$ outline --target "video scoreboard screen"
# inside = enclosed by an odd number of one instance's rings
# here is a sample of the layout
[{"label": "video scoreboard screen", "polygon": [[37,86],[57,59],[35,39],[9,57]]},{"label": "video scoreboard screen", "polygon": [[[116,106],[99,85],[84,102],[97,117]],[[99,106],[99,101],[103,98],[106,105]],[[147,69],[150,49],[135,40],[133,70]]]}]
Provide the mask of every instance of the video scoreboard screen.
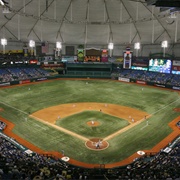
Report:
[{"label": "video scoreboard screen", "polygon": [[159,59],[155,58],[157,59],[150,59],[149,62],[149,71],[164,73],[171,73],[171,71],[172,61],[169,59]]}]

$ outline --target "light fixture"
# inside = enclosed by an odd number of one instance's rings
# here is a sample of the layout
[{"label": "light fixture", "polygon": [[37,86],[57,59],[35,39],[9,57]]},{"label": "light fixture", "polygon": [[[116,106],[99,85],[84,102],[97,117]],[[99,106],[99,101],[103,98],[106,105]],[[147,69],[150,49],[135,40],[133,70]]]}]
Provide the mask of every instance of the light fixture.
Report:
[{"label": "light fixture", "polygon": [[165,57],[165,50],[168,46],[168,41],[164,40],[166,41],[162,41],[161,46],[162,47],[164,51],[163,52],[163,57]]},{"label": "light fixture", "polygon": [[5,46],[6,44],[7,46],[7,39],[3,38],[1,40],[1,45]]},{"label": "light fixture", "polygon": [[109,43],[108,45],[108,49],[112,50],[114,48],[114,44],[113,43]]},{"label": "light fixture", "polygon": [[3,0],[0,0],[0,3],[3,7],[4,5],[4,4]]},{"label": "light fixture", "polygon": [[29,42],[29,46],[32,48],[35,47],[35,41],[34,40],[30,40]]},{"label": "light fixture", "polygon": [[163,48],[167,48],[168,46],[168,41],[164,40],[166,41],[162,41],[161,46]]},{"label": "light fixture", "polygon": [[138,42],[134,44],[134,49],[136,49],[136,57],[138,57],[138,51],[140,48],[140,42]]},{"label": "light fixture", "polygon": [[62,46],[61,42],[56,42],[56,47],[57,49],[61,49],[62,47]]},{"label": "light fixture", "polygon": [[140,48],[140,43],[138,42],[134,44],[134,49],[139,50]]},{"label": "light fixture", "polygon": [[3,54],[5,54],[5,47],[7,44],[7,39],[3,38],[1,40],[1,44],[3,47]]}]

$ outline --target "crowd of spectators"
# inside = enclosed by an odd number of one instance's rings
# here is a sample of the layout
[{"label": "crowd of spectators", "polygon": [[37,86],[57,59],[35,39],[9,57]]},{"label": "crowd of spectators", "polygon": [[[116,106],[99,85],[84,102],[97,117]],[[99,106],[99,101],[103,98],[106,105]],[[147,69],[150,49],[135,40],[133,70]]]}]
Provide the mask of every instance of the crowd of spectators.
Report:
[{"label": "crowd of spectators", "polygon": [[175,180],[179,180],[180,178],[180,142],[175,145],[175,146],[171,151],[167,153],[162,150],[158,153],[156,155],[150,156],[145,156],[137,160],[132,164],[127,166],[126,170],[121,170],[123,171],[119,173],[117,168],[117,174],[119,175],[119,179],[151,179],[149,180],[154,179]]},{"label": "crowd of spectators", "polygon": [[13,75],[9,73],[4,69],[0,69],[0,82],[9,82],[14,80],[12,76]]},{"label": "crowd of spectators", "polygon": [[20,149],[14,144],[3,136],[0,136],[0,179],[5,180],[38,180],[69,180],[91,180],[95,179],[102,180],[100,179],[109,180],[120,180],[124,179],[131,180],[150,179],[154,179],[161,180],[159,179],[170,180],[180,180],[180,145],[179,136],[176,140],[176,142],[167,153],[163,148],[158,154],[146,154],[143,156],[134,160],[134,162],[126,166],[108,169],[104,168],[99,168],[89,169],[81,167],[77,167],[69,164],[60,159],[58,159],[49,155],[41,155],[31,151],[33,153],[28,153]]},{"label": "crowd of spectators", "polygon": [[4,122],[0,120],[0,131],[3,131],[6,127],[6,123],[4,123]]},{"label": "crowd of spectators", "polygon": [[41,155],[36,153],[31,154],[24,152],[7,140],[1,136],[0,141],[0,179],[7,180],[20,180],[18,179],[22,180],[49,179],[56,180],[77,179],[87,179],[89,173],[85,173],[85,170],[78,168],[74,168],[70,166],[66,163],[61,160],[58,160],[52,157],[48,156]]},{"label": "crowd of spectators", "polygon": [[117,70],[117,68],[115,72],[114,70],[111,75],[113,77],[117,77],[133,79],[138,80],[149,82],[157,83],[162,84],[164,84],[176,86],[180,86],[180,75],[174,74],[170,74],[154,72],[140,70],[122,69]]},{"label": "crowd of spectators", "polygon": [[42,69],[39,67],[10,67],[6,68],[1,68],[0,71],[0,82],[9,82],[13,81],[24,80],[36,78],[41,78],[49,76],[49,74],[46,70]]}]

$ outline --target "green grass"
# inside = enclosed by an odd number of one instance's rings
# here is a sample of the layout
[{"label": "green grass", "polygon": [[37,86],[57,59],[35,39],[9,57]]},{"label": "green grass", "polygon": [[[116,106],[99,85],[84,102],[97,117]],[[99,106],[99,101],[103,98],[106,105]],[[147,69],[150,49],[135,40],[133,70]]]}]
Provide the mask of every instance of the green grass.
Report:
[{"label": "green grass", "polygon": [[[35,84],[30,84],[23,86],[14,86],[10,88],[0,88],[0,108],[5,109],[0,114],[2,116],[12,122],[17,126],[12,131],[37,146],[47,151],[55,150],[61,152],[63,149],[66,155],[80,161],[90,163],[111,163],[119,161],[129,156],[138,150],[149,149],[154,146],[173,131],[167,124],[176,117],[180,115],[180,113],[172,111],[173,109],[180,106],[180,98],[177,92],[144,86],[143,92],[140,85],[123,83],[116,81],[108,80],[57,80]],[[84,142],[69,135],[52,128],[33,119],[29,118],[26,123],[25,118],[30,113],[32,113],[44,108],[61,104],[72,103],[76,103],[77,102],[95,102],[117,104],[134,108],[144,111],[152,115],[149,121],[149,126],[145,128],[146,122],[140,124],[108,141],[110,146],[107,149],[100,152],[90,150],[85,147]],[[87,137],[95,137],[93,136],[103,137],[127,125],[127,121],[122,120],[99,112],[88,111],[68,117],[59,122],[57,124]],[[89,129],[83,123],[96,116],[102,125],[95,129],[97,130]],[[78,123],[74,119],[78,118]]]},{"label": "green grass", "polygon": [[[99,138],[104,138],[109,135],[123,128],[129,124],[128,121],[120,119],[116,117],[105,114],[103,112],[91,111],[83,111],[85,112],[78,113],[74,115],[62,119],[57,121],[57,125],[65,128],[76,133],[88,138],[96,137]],[[87,125],[87,122],[92,121],[92,120],[97,121],[101,124],[100,125],[96,127],[91,127]],[[108,126],[108,130],[107,128]]]}]

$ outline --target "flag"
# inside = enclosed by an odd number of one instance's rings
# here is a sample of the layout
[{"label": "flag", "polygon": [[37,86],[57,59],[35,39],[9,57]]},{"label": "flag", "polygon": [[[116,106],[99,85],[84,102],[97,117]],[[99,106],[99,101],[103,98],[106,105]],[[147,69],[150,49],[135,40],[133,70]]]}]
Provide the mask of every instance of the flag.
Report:
[{"label": "flag", "polygon": [[46,53],[45,54],[49,52],[49,46],[48,42],[43,42],[41,46],[42,53]]}]

